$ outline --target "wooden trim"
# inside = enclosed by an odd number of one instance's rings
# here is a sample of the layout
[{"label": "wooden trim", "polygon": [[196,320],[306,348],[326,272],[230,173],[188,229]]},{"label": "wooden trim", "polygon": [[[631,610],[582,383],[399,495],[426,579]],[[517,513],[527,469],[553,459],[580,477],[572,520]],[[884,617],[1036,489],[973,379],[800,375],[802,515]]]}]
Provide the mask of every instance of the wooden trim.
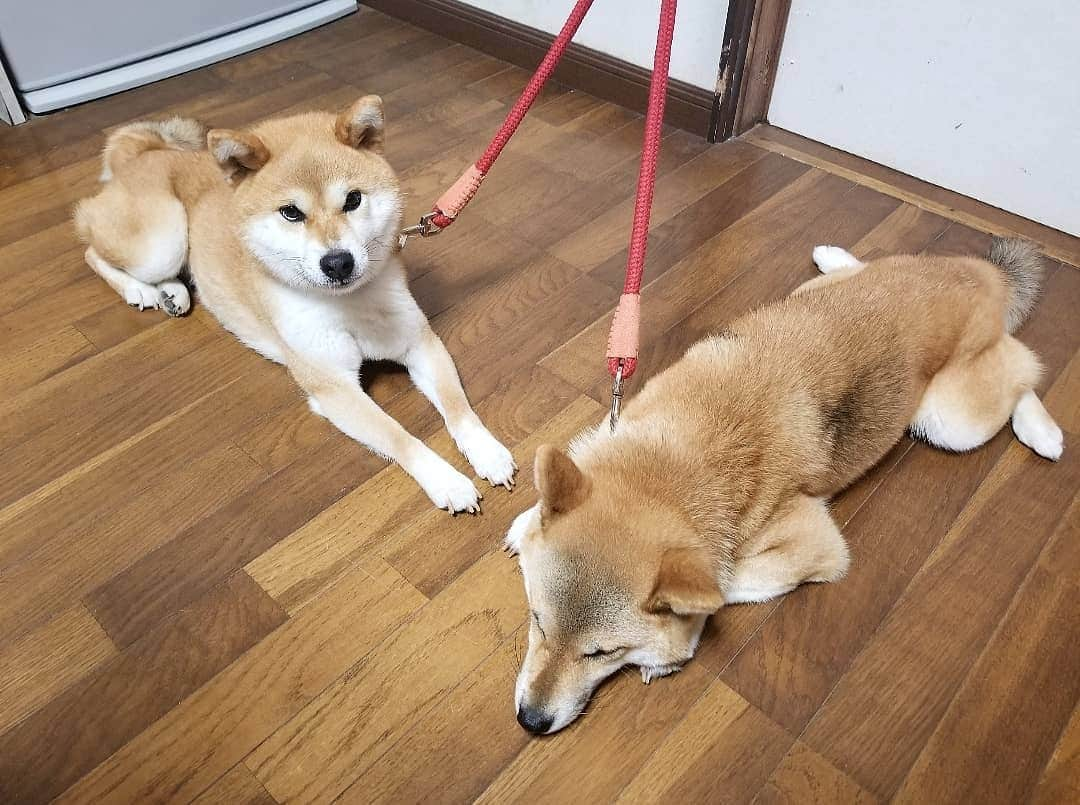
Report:
[{"label": "wooden trim", "polygon": [[826,171],[964,225],[993,235],[1019,237],[1035,242],[1047,256],[1073,266],[1080,266],[1080,238],[900,172],[879,164],[770,125],[759,125],[743,136],[741,140]]},{"label": "wooden trim", "polygon": [[[493,56],[530,70],[537,66],[553,39],[553,35],[453,0],[361,0],[362,4]],[[553,78],[563,84],[639,112],[646,110],[651,71],[577,44],[570,44]],[[708,133],[714,92],[674,79],[670,79],[664,120],[677,127],[704,136]]]},{"label": "wooden trim", "polygon": [[781,49],[791,5],[791,0],[757,0],[748,44],[739,103],[735,121],[734,134],[738,135],[767,120],[768,109],[775,80]]},{"label": "wooden trim", "polygon": [[723,141],[731,137],[734,131],[742,85],[745,61],[751,35],[753,18],[756,4],[755,0],[730,0],[729,4],[719,67],[716,99],[708,139],[713,142]]}]

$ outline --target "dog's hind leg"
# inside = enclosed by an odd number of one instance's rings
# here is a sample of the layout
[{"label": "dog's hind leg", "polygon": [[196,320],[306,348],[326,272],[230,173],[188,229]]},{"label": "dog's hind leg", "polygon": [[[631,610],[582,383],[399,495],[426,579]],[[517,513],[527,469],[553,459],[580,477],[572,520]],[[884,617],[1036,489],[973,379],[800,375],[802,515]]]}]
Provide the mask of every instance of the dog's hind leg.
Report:
[{"label": "dog's hind leg", "polygon": [[725,603],[730,604],[764,601],[785,594],[804,582],[828,582],[837,580],[845,574],[849,564],[849,556],[846,544],[823,499],[799,495],[786,510],[757,536],[741,547],[737,555],[732,579],[724,592]]},{"label": "dog's hind leg", "polygon": [[1063,451],[1063,431],[1054,421],[1032,389],[1023,393],[1012,412],[1012,425],[1014,433],[1019,441],[1041,456],[1055,461],[1059,459]]},{"label": "dog's hind leg", "polygon": [[85,251],[85,259],[90,268],[104,280],[115,291],[121,296],[127,304],[140,310],[158,308],[161,302],[159,289],[154,285],[140,281],[126,272],[111,265],[102,258],[92,246]]},{"label": "dog's hind leg", "polygon": [[[86,253],[86,263],[130,305],[141,309],[162,309],[171,316],[180,316],[190,310],[191,300],[187,287],[177,279],[187,259],[187,219],[183,205],[174,198],[159,195],[147,197],[139,207],[128,195],[114,193],[112,197],[99,196],[81,204],[76,213],[76,223],[81,235],[90,245]],[[134,233],[118,230],[114,219],[125,217],[131,218]],[[104,252],[115,265],[103,258]]]},{"label": "dog's hind leg", "polygon": [[910,427],[912,434],[946,450],[962,452],[975,449],[990,439],[1012,418],[1017,438],[1041,456],[1056,460],[1062,452],[1062,433],[1032,391],[1042,370],[1035,354],[1012,336],[1004,335],[998,341],[972,359],[948,364],[932,378]]}]

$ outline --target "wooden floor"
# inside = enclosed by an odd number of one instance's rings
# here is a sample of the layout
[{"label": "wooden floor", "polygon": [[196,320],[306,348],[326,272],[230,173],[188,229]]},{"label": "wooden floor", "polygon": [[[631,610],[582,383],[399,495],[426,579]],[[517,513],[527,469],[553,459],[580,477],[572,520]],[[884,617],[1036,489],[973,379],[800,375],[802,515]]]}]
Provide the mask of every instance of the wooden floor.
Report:
[{"label": "wooden floor", "polygon": [[[1045,403],[1068,432],[1063,461],[1040,461],[1005,432],[974,454],[956,457],[905,441],[834,506],[855,558],[843,583],[800,589],[781,601],[720,611],[695,659],[682,673],[645,687],[634,672],[617,675],[576,725],[553,738],[531,739],[513,720],[512,685],[523,648],[526,607],[516,564],[497,549],[511,517],[535,501],[527,470],[516,491],[488,490],[480,518],[435,512],[411,481],[311,415],[283,371],[240,346],[201,309],[181,321],[128,309],[84,264],[67,218],[72,202],[94,189],[104,131],[132,118],[178,112],[228,127],[299,109],[341,106],[363,91],[384,94],[390,121],[388,151],[409,192],[409,218],[420,213],[479,151],[527,77],[523,71],[369,11],[256,53],[0,132],[0,802],[254,802],[755,801],[1063,802],[1080,796],[1080,639],[1077,603],[1080,586],[1080,269],[1053,259],[1044,300],[1021,335],[1045,360]],[[414,291],[459,364],[466,388],[486,421],[526,469],[539,442],[561,442],[600,417],[607,400],[602,348],[621,279],[642,126],[637,115],[556,86],[548,90],[455,229],[407,249]],[[658,371],[693,340],[812,276],[811,246],[836,242],[862,256],[895,251],[984,252],[990,235],[942,216],[954,207],[930,203],[768,130],[716,147],[674,129],[664,139],[644,300],[643,374]],[[464,469],[436,415],[400,372],[379,366],[366,381],[382,406]],[[1053,255],[1078,254],[1076,240],[1057,235]],[[992,213],[954,215],[979,227]]]}]

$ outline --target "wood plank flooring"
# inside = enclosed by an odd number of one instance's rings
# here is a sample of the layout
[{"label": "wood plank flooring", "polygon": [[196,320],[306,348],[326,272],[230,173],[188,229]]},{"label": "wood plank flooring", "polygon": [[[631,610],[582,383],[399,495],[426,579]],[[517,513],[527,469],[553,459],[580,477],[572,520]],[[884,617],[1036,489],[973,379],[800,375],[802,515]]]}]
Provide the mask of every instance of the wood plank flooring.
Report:
[{"label": "wood plank flooring", "polygon": [[[557,85],[548,88],[461,222],[440,238],[410,244],[406,256],[414,291],[457,361],[469,396],[524,469],[517,491],[488,490],[482,517],[451,517],[432,508],[413,482],[310,414],[283,371],[239,345],[200,307],[181,321],[128,309],[85,265],[67,219],[73,202],[94,188],[104,133],[133,118],[184,113],[224,127],[309,108],[339,107],[365,91],[384,95],[389,120],[388,153],[408,192],[408,218],[417,216],[480,150],[528,77],[525,71],[369,10],[252,54],[0,132],[0,802],[653,802],[1060,802],[1080,800],[1080,609],[1080,280],[1078,239],[1034,227],[1052,257],[1045,297],[1020,336],[1044,358],[1046,403],[1068,433],[1061,463],[1040,461],[1005,432],[971,455],[952,456],[906,441],[834,503],[855,557],[849,578],[835,585],[800,589],[778,602],[725,609],[712,619],[698,657],[681,673],[646,687],[629,671],[602,688],[586,716],[556,738],[532,739],[514,723],[512,685],[524,648],[526,607],[517,568],[498,548],[511,517],[535,501],[528,467],[537,444],[564,441],[603,415],[608,386],[601,355],[622,274],[642,129],[640,116]],[[672,128],[664,136],[646,278],[641,383],[700,337],[812,276],[811,247],[830,241],[866,257],[895,251],[984,252],[992,234],[1027,227],[1018,219],[767,128],[716,147]],[[394,367],[371,366],[364,380],[379,403],[449,460],[465,469],[437,415]]]}]

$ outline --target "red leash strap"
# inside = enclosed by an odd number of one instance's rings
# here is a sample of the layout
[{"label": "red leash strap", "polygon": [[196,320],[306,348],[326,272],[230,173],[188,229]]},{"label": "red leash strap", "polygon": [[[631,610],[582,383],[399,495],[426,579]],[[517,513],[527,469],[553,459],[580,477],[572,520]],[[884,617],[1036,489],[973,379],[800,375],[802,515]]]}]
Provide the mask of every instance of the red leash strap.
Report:
[{"label": "red leash strap", "polygon": [[476,193],[483,179],[517,128],[556,67],[592,4],[593,0],[577,0],[576,4],[537,70],[483,154],[436,202],[432,213],[425,217],[439,231],[451,224]]},{"label": "red leash strap", "polygon": [[651,79],[642,156],[639,172],[633,224],[629,248],[624,289],[614,316],[608,342],[607,356],[609,373],[616,378],[612,422],[617,418],[617,400],[621,381],[631,376],[636,370],[639,344],[640,310],[640,292],[644,270],[648,233],[668,81],[668,74],[676,11],[676,0],[662,0],[660,20]]},{"label": "red leash strap", "polygon": [[[668,74],[676,11],[676,0],[661,0],[660,19],[645,124],[645,131],[624,287],[612,324],[607,347],[608,369],[614,378],[611,420],[612,429],[618,417],[622,380],[631,376],[637,368],[640,321],[640,296],[668,81]],[[592,4],[593,0],[577,0],[566,22],[535,73],[483,154],[436,202],[432,211],[421,218],[419,223],[402,231],[399,242],[402,247],[410,235],[434,235],[451,224],[474,196],[487,173],[518,127],[560,60]]]}]

